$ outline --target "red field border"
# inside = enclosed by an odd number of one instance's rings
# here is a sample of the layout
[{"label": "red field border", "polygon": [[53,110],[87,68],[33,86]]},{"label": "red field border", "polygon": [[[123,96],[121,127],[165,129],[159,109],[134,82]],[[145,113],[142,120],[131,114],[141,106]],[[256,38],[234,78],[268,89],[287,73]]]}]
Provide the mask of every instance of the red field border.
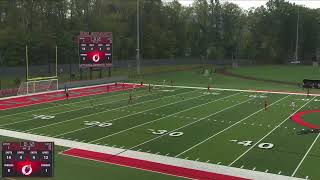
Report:
[{"label": "red field border", "polygon": [[320,110],[305,110],[307,111],[303,111],[295,113],[292,117],[291,115],[291,120],[300,125],[308,128],[315,129],[319,129],[320,127],[310,123],[304,121],[301,117],[302,116],[307,114],[316,113],[320,113]]},{"label": "red field border", "polygon": [[71,149],[63,152],[62,154],[74,157],[86,159],[110,164],[114,164],[127,167],[148,171],[155,172],[168,175],[181,177],[189,179],[210,180],[249,180],[244,178],[231,176],[215,173],[203,171],[181,167],[154,162],[143,160],[127,157],[125,157],[96,152],[78,149]]},{"label": "red field border", "polygon": [[[0,99],[0,110],[6,110],[16,108],[29,106],[37,104],[45,103],[64,100],[66,99],[66,96],[64,90],[58,90],[60,91],[56,91],[47,93],[42,93],[31,95],[13,97]],[[135,88],[139,88],[143,87],[143,85],[124,83],[114,83],[112,84],[108,84],[102,85],[92,86],[77,88],[73,88],[69,90],[69,99],[77,98],[87,96],[102,94],[106,93],[111,92],[126,90]]]}]

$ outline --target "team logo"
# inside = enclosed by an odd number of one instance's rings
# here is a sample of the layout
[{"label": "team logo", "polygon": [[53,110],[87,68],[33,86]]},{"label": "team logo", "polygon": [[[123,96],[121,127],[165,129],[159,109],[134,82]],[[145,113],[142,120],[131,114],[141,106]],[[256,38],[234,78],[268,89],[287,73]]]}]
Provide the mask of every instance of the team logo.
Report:
[{"label": "team logo", "polygon": [[99,54],[95,54],[92,59],[94,62],[99,62],[100,58]]},{"label": "team logo", "polygon": [[23,175],[28,176],[32,173],[32,168],[30,163],[29,165],[25,165],[22,167],[22,171]]}]

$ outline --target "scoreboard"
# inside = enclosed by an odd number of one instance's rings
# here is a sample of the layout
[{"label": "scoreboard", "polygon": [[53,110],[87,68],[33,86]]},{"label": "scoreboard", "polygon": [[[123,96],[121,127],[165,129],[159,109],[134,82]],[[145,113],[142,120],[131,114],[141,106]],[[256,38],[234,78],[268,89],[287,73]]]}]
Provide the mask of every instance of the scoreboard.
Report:
[{"label": "scoreboard", "polygon": [[2,177],[53,177],[53,161],[54,151],[53,153],[54,146],[54,142],[2,142]]},{"label": "scoreboard", "polygon": [[96,67],[111,67],[112,65],[112,43],[113,37],[111,32],[81,32],[78,41],[79,39],[79,46],[80,66],[81,68]]}]

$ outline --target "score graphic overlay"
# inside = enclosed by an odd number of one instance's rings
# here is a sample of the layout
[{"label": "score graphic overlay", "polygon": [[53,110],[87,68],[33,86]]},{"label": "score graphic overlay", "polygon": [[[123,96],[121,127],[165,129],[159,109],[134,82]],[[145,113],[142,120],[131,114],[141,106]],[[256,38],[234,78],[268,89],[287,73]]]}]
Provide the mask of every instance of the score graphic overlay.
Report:
[{"label": "score graphic overlay", "polygon": [[81,32],[79,36],[79,46],[80,64],[81,69],[82,68],[93,67],[111,67],[112,65],[112,41],[113,37],[111,32]]},{"label": "score graphic overlay", "polygon": [[54,146],[54,142],[2,142],[2,177],[53,177],[53,166]]}]

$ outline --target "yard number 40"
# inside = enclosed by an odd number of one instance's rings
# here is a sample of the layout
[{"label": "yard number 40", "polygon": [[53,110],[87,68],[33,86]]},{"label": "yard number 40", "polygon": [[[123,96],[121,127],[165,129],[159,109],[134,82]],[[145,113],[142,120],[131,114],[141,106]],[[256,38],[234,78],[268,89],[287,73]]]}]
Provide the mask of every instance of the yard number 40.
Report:
[{"label": "yard number 40", "polygon": [[[258,143],[258,148],[263,149],[270,149],[274,147],[274,144],[270,143],[260,143],[259,145]],[[238,144],[242,145],[248,147],[246,146],[251,146],[253,142],[254,141],[239,141]],[[236,140],[231,140],[234,141]]]}]

